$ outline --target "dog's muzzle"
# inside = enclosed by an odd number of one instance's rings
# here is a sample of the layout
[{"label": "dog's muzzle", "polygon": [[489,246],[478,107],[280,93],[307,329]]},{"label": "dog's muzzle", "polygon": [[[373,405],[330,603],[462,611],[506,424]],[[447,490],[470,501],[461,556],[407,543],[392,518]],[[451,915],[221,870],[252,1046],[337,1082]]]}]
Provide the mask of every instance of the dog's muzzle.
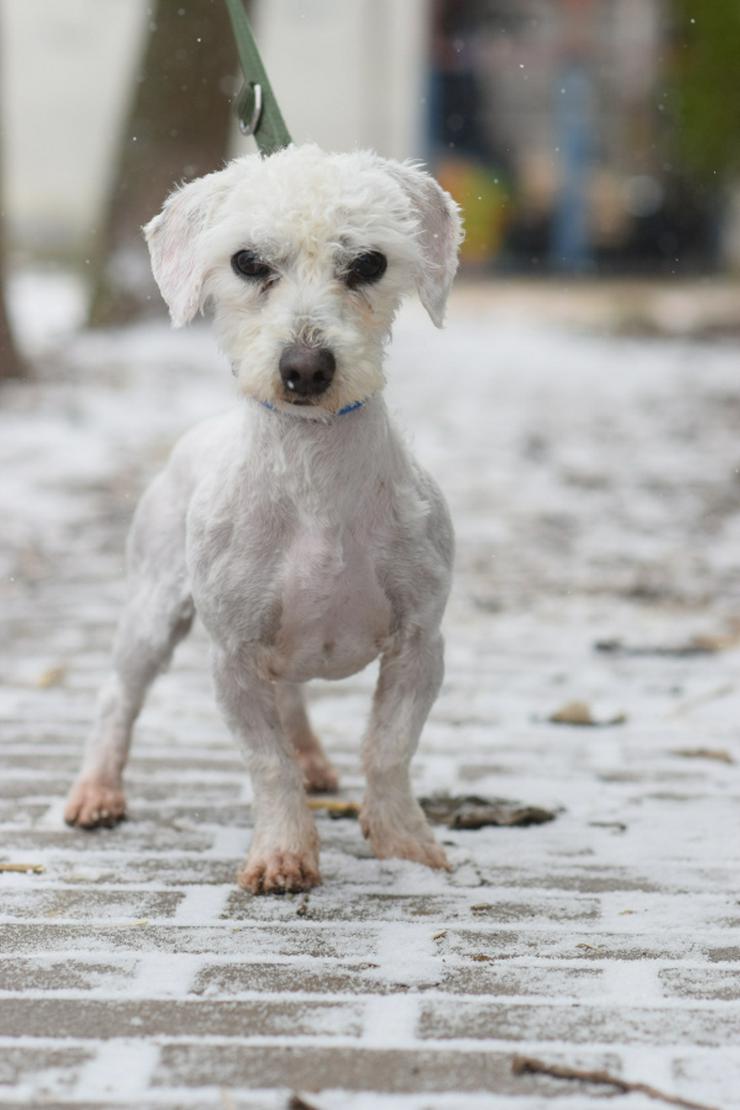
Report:
[{"label": "dog's muzzle", "polygon": [[322,347],[311,347],[301,344],[292,344],[284,349],[279,362],[280,375],[289,399],[300,403],[300,400],[315,397],[325,392],[331,383],[335,373],[336,361],[333,353],[330,349]]}]

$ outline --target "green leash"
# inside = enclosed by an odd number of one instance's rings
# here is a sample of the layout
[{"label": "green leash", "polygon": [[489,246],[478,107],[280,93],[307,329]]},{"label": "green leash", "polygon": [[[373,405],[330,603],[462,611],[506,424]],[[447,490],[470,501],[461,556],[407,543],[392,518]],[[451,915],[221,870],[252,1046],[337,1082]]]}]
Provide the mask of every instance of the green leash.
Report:
[{"label": "green leash", "polygon": [[279,108],[256,44],[252,30],[242,0],[225,0],[233,29],[245,83],[236,102],[236,107],[241,133],[254,136],[261,154],[267,156],[289,145],[292,140]]}]

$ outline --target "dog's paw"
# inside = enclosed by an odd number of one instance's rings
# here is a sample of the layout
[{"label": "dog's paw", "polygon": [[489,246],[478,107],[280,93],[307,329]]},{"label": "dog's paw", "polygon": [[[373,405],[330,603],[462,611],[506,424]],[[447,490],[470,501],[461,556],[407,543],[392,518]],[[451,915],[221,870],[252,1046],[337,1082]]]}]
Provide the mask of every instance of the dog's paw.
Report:
[{"label": "dog's paw", "polygon": [[387,813],[383,816],[375,809],[371,809],[366,806],[360,814],[360,823],[363,834],[369,842],[375,856],[380,859],[397,858],[413,861],[435,869],[452,870],[443,848],[438,844],[420,808],[416,807],[408,815],[408,821],[403,823],[389,821]]},{"label": "dog's paw", "polygon": [[275,850],[271,853],[261,852],[248,856],[244,868],[237,875],[237,882],[241,888],[253,894],[280,894],[294,892],[307,891],[321,882],[317,857],[312,853],[299,853]]},{"label": "dog's paw", "polygon": [[112,827],[125,818],[126,812],[125,798],[122,790],[99,782],[91,781],[81,781],[72,788],[64,812],[64,818],[67,824],[86,829],[92,829],[98,827]]},{"label": "dog's paw", "polygon": [[298,761],[303,773],[304,783],[306,791],[310,793],[336,793],[340,784],[337,773],[323,753],[297,751]]},{"label": "dog's paw", "polygon": [[396,833],[385,833],[378,836],[369,835],[368,839],[375,855],[378,859],[395,858],[404,859],[419,863],[431,868],[451,871],[451,866],[448,861],[444,850],[434,839],[416,838],[402,832]]}]

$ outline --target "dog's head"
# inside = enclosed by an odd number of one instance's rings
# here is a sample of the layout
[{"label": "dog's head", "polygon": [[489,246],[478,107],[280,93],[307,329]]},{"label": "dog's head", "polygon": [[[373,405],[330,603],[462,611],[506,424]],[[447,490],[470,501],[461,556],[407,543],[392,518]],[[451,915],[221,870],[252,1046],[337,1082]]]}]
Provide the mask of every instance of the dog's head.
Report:
[{"label": "dog's head", "polygon": [[220,343],[231,361],[244,394],[306,416],[325,416],[377,392],[383,385],[383,351],[401,297],[415,288],[436,326],[442,325],[447,296],[456,270],[461,227],[457,206],[432,178],[415,165],[385,160],[370,152],[328,155],[315,146],[292,146],[264,159],[256,155],[239,158],[221,170],[187,184],[169,196],[161,213],[144,228],[155,277],[176,327],[186,323],[209,302],[212,306]]}]

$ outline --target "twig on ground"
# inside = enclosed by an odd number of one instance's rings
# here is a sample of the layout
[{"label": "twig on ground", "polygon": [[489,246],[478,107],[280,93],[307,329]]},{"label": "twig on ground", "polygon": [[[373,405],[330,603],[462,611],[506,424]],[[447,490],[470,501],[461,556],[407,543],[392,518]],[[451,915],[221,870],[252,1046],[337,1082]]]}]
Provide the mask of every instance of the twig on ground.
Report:
[{"label": "twig on ground", "polygon": [[566,1065],[551,1064],[533,1057],[515,1056],[512,1062],[512,1071],[514,1075],[532,1074],[542,1074],[557,1078],[610,1086],[623,1093],[639,1093],[668,1104],[690,1110],[719,1110],[719,1108],[696,1102],[665,1093],[646,1083],[629,1081],[613,1075],[603,1070],[593,1070],[577,1068]]},{"label": "twig on ground", "polygon": [[695,708],[733,693],[735,688],[734,684],[724,684],[683,701],[670,712],[666,714],[666,718],[670,719],[681,716],[691,711]]},{"label": "twig on ground", "polygon": [[37,863],[20,863],[0,862],[0,872],[27,873],[40,874],[45,871],[44,865]]}]

